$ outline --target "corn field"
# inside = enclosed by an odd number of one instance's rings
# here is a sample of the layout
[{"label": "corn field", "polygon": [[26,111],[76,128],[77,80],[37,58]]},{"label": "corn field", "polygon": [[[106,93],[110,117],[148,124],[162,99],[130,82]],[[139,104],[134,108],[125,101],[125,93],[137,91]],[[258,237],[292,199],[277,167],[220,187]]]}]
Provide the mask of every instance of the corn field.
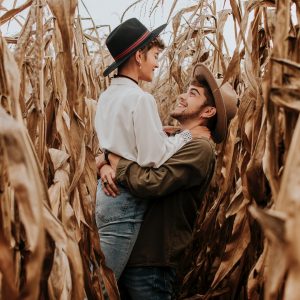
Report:
[{"label": "corn field", "polygon": [[[300,157],[299,153],[300,135],[300,0],[228,0],[231,8],[217,11],[216,0],[201,0],[175,13],[176,0],[168,0],[174,3],[168,16],[172,27],[172,38],[161,59],[159,72],[151,85],[144,85],[156,98],[163,124],[172,124],[168,113],[176,101],[176,96],[187,88],[195,62],[203,62],[219,77],[233,85],[239,96],[238,114],[231,122],[226,140],[217,147],[217,165],[214,178],[199,211],[192,243],[187,252],[181,272],[180,299],[300,299]],[[0,299],[120,299],[114,275],[105,265],[94,218],[97,183],[95,157],[99,151],[98,141],[93,127],[95,110],[99,94],[109,85],[109,79],[102,76],[102,72],[112,62],[97,27],[91,18],[88,28],[84,27],[77,9],[77,0],[28,0],[20,4],[15,0],[6,8],[0,0],[0,25],[6,24],[29,8],[18,35],[6,36],[0,31],[0,278]],[[234,26],[232,37],[236,42],[236,48],[231,56],[224,34],[224,27],[229,18],[233,18]],[[164,0],[155,0],[152,6],[153,11],[164,4]]]}]

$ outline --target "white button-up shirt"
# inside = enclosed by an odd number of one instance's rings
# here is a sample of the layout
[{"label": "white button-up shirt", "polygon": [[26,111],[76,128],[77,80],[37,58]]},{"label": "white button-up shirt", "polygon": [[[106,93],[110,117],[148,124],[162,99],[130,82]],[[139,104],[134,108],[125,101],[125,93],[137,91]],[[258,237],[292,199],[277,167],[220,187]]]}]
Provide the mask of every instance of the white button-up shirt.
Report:
[{"label": "white button-up shirt", "polygon": [[153,96],[141,89],[138,85],[128,78],[120,77],[112,78],[111,85],[100,96],[97,106],[95,121],[95,126],[101,149],[105,149],[129,160],[135,161],[141,166],[149,166],[158,167],[166,161],[183,146],[186,142],[182,135],[178,134],[169,138],[165,133],[158,113],[157,105]]}]

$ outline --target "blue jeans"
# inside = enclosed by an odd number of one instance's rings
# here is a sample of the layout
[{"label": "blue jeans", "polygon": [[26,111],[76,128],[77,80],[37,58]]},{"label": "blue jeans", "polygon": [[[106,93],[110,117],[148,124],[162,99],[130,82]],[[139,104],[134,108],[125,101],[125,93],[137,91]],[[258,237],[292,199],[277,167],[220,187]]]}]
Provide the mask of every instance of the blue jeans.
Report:
[{"label": "blue jeans", "polygon": [[121,297],[122,300],[168,300],[175,299],[174,290],[174,286],[176,279],[176,272],[174,268],[168,267],[126,267],[119,281],[119,285]]},{"label": "blue jeans", "polygon": [[97,190],[96,207],[96,221],[98,230],[100,237],[100,245],[105,257],[105,262],[108,267],[113,270],[118,280],[127,263],[137,237],[144,214],[147,207],[147,201],[133,196],[124,187],[118,186],[120,193],[117,197],[110,197],[105,195],[101,187],[101,183],[99,179]]}]

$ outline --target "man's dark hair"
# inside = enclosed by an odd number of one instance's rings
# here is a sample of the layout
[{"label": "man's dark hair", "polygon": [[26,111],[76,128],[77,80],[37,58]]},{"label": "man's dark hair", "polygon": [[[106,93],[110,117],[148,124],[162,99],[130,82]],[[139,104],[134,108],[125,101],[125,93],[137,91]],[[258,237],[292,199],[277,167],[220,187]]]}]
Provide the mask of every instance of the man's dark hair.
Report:
[{"label": "man's dark hair", "polygon": [[[192,85],[203,88],[204,90],[204,94],[206,98],[206,100],[204,104],[206,106],[216,107],[213,95],[210,87],[205,79],[203,79],[203,77],[199,75],[197,75],[192,79],[191,84]],[[207,126],[211,131],[215,129],[216,124],[217,120],[217,112],[213,117],[208,119],[207,122]]]}]

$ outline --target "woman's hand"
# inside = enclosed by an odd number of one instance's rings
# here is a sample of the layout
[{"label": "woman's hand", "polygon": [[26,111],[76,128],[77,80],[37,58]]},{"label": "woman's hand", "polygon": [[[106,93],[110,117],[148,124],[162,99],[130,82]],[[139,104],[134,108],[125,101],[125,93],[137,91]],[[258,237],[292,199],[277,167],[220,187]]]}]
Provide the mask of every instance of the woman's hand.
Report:
[{"label": "woman's hand", "polygon": [[111,166],[107,164],[103,165],[99,171],[99,172],[101,179],[102,188],[104,192],[107,196],[111,196],[116,197],[119,193],[119,191],[115,183],[115,172]]},{"label": "woman's hand", "polygon": [[114,171],[116,172],[117,166],[121,158],[121,157],[113,153],[109,153],[108,158],[110,164]]},{"label": "woman's hand", "polygon": [[103,152],[102,154],[98,155],[95,159],[97,168],[99,171],[102,167],[103,166],[108,163],[105,159],[104,154]]}]

